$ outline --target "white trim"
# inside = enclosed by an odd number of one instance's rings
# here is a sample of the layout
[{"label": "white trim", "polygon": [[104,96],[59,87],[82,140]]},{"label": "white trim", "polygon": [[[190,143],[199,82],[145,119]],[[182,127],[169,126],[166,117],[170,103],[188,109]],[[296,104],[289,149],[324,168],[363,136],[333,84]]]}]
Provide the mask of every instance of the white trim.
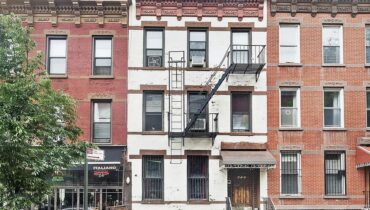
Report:
[{"label": "white trim", "polygon": [[[300,87],[280,87],[279,90],[279,127],[282,128],[300,128],[301,126],[301,109],[300,104],[301,106],[300,99]],[[296,93],[296,99],[297,107],[296,105],[297,111],[297,126],[282,126],[281,121],[281,116],[282,118],[281,111],[281,91],[295,91]]]},{"label": "white trim", "polygon": [[281,171],[282,167],[282,152],[286,151],[290,151],[288,150],[281,150],[279,156],[280,154],[280,163],[279,170],[280,180],[279,191],[281,196],[289,196],[294,197],[301,196],[302,194],[302,183],[301,178],[302,174],[301,159],[301,152],[298,150],[294,152],[296,152],[297,160],[298,178],[297,176],[298,192],[297,194],[283,194],[282,191],[282,175]]},{"label": "white trim", "polygon": [[[299,63],[301,62],[300,47],[300,24],[291,24],[281,23],[283,24],[279,24],[279,58],[279,63]],[[280,37],[284,36],[283,35],[281,30],[282,26],[287,26],[293,28],[297,28],[297,36],[299,37],[296,37],[297,41],[297,54],[295,58],[291,60],[295,60],[295,62],[282,62],[281,59],[282,52],[281,51],[281,39]]]},{"label": "white trim", "polygon": [[[344,90],[343,88],[339,88],[333,87],[335,88],[328,87],[324,87],[323,96],[323,127],[326,128],[330,129],[331,128],[344,128],[345,123],[344,114]],[[340,117],[341,117],[340,121],[340,125],[339,127],[331,126],[333,127],[328,126],[330,127],[325,126],[325,92],[339,92],[339,106],[341,113]]]},{"label": "white trim", "polygon": [[[325,64],[344,64],[343,47],[343,26],[340,24],[333,25],[329,24],[323,24],[322,27],[322,59],[322,63]],[[339,40],[340,46],[339,44],[340,50],[340,62],[338,63],[325,63],[324,60],[324,28],[331,28],[329,27],[336,28],[334,27],[339,27]]]}]

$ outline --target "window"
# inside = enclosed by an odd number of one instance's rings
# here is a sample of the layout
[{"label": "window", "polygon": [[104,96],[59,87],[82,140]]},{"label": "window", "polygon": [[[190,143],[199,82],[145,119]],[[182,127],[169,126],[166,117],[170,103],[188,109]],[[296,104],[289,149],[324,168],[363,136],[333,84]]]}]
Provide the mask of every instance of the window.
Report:
[{"label": "window", "polygon": [[237,29],[233,29],[232,32],[232,38],[231,36],[232,42],[232,61],[235,63],[247,63],[250,59],[251,54],[250,56],[249,50],[251,46],[250,45],[250,34],[248,30]]},{"label": "window", "polygon": [[342,31],[342,26],[334,25],[324,25],[323,28],[323,63],[326,64],[339,64],[343,63],[343,52]]},{"label": "window", "polygon": [[366,32],[365,36],[366,38],[365,42],[366,48],[366,64],[370,64],[370,26],[366,26],[366,30],[365,28]]},{"label": "window", "polygon": [[203,200],[208,199],[208,156],[188,156],[187,162],[188,164],[188,199],[191,200]]},{"label": "window", "polygon": [[281,194],[300,194],[301,192],[301,171],[300,152],[296,151],[282,151],[281,154]]},{"label": "window", "polygon": [[[188,105],[189,111],[188,109],[189,115],[189,121],[192,119],[201,108],[205,101],[207,95],[206,92],[190,92],[188,96],[189,106]],[[191,131],[195,132],[198,131],[203,132],[207,130],[208,112],[206,107],[201,114],[198,117],[191,129]]]},{"label": "window", "polygon": [[163,93],[161,92],[144,92],[144,130],[147,131],[160,131],[162,130],[163,120]]},{"label": "window", "polygon": [[297,88],[283,88],[281,89],[280,90],[280,126],[282,127],[295,128],[300,126],[299,111],[299,89]]},{"label": "window", "polygon": [[366,93],[367,103],[366,108],[367,106],[366,110],[367,114],[366,112],[367,116],[367,127],[370,127],[370,89],[367,89]]},{"label": "window", "polygon": [[343,119],[344,115],[343,110],[343,90],[341,89],[331,88],[327,88],[325,89],[324,90],[324,126],[327,127],[343,127]]},{"label": "window", "polygon": [[110,143],[111,139],[111,102],[99,101],[95,101],[97,102],[93,102],[93,110],[94,108],[93,117],[93,143]]},{"label": "window", "polygon": [[146,29],[145,32],[145,45],[146,43],[145,50],[144,54],[145,52],[144,58],[145,56],[145,66],[158,67],[162,67],[163,65],[163,47],[164,49],[163,42],[164,38],[163,37],[163,33],[164,33],[163,29]]},{"label": "window", "polygon": [[94,59],[93,64],[94,62],[93,74],[96,75],[112,75],[112,37],[94,37]]},{"label": "window", "polygon": [[189,57],[190,65],[194,67],[205,67],[207,62],[207,31],[205,30],[195,30],[195,29],[189,31],[189,42],[188,46],[189,50]]},{"label": "window", "polygon": [[163,200],[163,185],[164,185],[163,181],[164,175],[163,160],[163,156],[143,156],[143,200]]},{"label": "window", "polygon": [[341,151],[328,151],[326,152],[325,153],[325,194],[328,195],[345,195],[346,193],[345,191],[346,181],[345,156],[345,152]]},{"label": "window", "polygon": [[250,94],[246,93],[232,93],[232,131],[246,131],[250,130]]},{"label": "window", "polygon": [[61,37],[48,37],[48,49],[47,68],[50,75],[62,75],[66,74],[67,62],[66,56],[67,54],[67,37],[63,36],[59,36]]},{"label": "window", "polygon": [[282,24],[280,25],[279,36],[279,47],[280,45],[279,52],[279,62],[282,63],[300,63],[300,35],[299,30],[300,28],[298,24]]}]

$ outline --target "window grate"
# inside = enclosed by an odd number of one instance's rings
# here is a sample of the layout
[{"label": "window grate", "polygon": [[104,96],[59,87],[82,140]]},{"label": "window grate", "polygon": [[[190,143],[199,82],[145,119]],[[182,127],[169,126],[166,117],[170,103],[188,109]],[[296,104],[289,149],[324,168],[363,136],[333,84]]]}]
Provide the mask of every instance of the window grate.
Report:
[{"label": "window grate", "polygon": [[208,156],[188,156],[188,199],[191,200],[204,200],[208,199],[208,193],[209,195],[208,188]]},{"label": "window grate", "polygon": [[301,192],[300,188],[301,172],[300,153],[296,151],[282,151],[281,154],[281,193],[284,194],[300,194]]},{"label": "window grate", "polygon": [[143,199],[146,200],[162,200],[163,198],[163,156],[144,156],[143,159]]},{"label": "window grate", "polygon": [[325,194],[328,195],[345,195],[346,176],[345,163],[345,153],[341,151],[331,151],[325,153]]}]

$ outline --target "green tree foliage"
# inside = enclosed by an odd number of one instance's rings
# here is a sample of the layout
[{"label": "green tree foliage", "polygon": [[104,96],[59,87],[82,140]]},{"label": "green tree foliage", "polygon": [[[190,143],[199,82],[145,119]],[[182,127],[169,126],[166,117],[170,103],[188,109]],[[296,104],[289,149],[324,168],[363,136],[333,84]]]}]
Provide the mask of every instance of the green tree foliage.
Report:
[{"label": "green tree foliage", "polygon": [[21,21],[13,15],[0,15],[0,209],[22,209],[38,203],[49,193],[52,185],[51,180],[53,173],[69,167],[71,163],[78,162],[84,157],[84,152],[87,145],[78,140],[81,131],[76,125],[75,101],[69,96],[61,91],[54,90],[49,80],[42,69],[42,55],[34,52],[35,43],[30,39],[30,30],[22,25]]}]

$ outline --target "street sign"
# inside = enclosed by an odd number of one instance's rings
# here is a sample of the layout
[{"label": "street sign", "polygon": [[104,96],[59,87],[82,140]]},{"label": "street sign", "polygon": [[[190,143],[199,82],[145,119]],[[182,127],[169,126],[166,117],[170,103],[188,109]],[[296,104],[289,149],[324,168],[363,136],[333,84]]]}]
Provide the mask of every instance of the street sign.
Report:
[{"label": "street sign", "polygon": [[104,156],[105,158],[104,151],[105,150],[103,150],[88,148],[86,151],[86,156],[88,160],[95,160],[104,161]]}]

